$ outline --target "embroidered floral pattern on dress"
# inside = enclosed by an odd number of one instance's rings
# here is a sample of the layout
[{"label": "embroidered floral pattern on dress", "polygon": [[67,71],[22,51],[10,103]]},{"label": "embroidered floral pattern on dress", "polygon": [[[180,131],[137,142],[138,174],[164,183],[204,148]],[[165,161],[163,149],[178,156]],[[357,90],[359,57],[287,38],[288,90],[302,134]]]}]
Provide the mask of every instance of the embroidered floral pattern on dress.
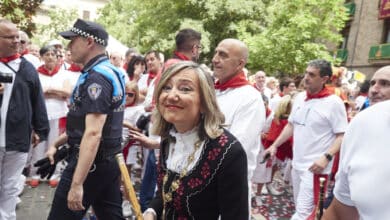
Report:
[{"label": "embroidered floral pattern on dress", "polygon": [[[166,204],[169,208],[169,203],[172,204],[172,211],[177,214],[176,218],[181,220],[188,219],[192,219],[193,217],[190,213],[187,198],[190,192],[193,195],[201,191],[210,183],[210,179],[215,175],[216,169],[223,159],[228,149],[226,145],[229,144],[229,145],[233,144],[229,142],[229,138],[226,134],[222,134],[221,136],[216,139],[209,141],[206,140],[204,146],[206,146],[200,156],[199,160],[195,166],[196,169],[188,173],[187,172],[187,176],[183,177],[180,183],[178,188],[172,195],[172,201]],[[167,167],[165,160],[162,164],[161,170],[158,170],[159,173],[158,178],[159,183],[162,183],[165,174],[168,173],[168,176],[177,175],[177,173],[169,171]],[[172,184],[172,182],[168,180],[167,184]],[[164,157],[164,153],[160,154]],[[167,151],[160,151],[162,152],[169,152]],[[162,150],[164,147],[163,143]],[[175,177],[172,179],[175,180]]]},{"label": "embroidered floral pattern on dress", "polygon": [[204,179],[207,179],[210,175],[210,165],[206,162],[205,162],[202,167],[201,170],[201,174]]},{"label": "embroidered floral pattern on dress", "polygon": [[193,189],[198,186],[204,183],[203,182],[201,179],[197,178],[193,178],[189,180],[187,184],[191,189]]},{"label": "embroidered floral pattern on dress", "polygon": [[222,134],[219,138],[219,139],[218,143],[222,146],[224,146],[228,141],[228,137],[224,134]]},{"label": "embroidered floral pattern on dress", "polygon": [[210,160],[215,160],[221,151],[221,148],[216,148],[212,149],[211,151],[209,151],[207,159]]}]

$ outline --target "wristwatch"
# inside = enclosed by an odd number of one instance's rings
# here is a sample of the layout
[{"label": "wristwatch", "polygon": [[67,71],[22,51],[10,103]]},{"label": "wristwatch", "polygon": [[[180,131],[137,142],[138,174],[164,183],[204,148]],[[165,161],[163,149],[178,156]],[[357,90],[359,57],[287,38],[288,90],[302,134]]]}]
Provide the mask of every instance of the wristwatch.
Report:
[{"label": "wristwatch", "polygon": [[324,154],[324,155],[326,159],[330,162],[333,158],[333,156],[331,154],[327,153]]}]

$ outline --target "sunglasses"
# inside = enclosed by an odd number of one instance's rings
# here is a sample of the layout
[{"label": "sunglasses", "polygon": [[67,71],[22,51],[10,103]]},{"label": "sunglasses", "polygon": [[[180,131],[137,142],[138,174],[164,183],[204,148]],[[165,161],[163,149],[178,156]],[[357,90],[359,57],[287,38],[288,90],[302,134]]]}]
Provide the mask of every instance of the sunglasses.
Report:
[{"label": "sunglasses", "polygon": [[126,93],[128,97],[134,97],[135,95],[135,93],[133,92],[128,92],[130,93]]}]

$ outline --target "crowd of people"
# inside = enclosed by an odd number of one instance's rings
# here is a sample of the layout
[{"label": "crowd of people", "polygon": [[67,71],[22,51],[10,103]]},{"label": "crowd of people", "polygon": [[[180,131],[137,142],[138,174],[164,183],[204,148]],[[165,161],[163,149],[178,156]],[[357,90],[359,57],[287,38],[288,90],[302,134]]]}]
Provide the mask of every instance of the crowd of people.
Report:
[{"label": "crowd of people", "polygon": [[[251,51],[245,43],[237,39],[223,39],[216,46],[210,69],[198,61],[202,51],[201,33],[190,28],[180,30],[175,37],[176,46],[172,58],[166,59],[158,50],[151,50],[142,55],[134,47],[122,55],[118,50],[107,54],[108,34],[102,26],[94,22],[78,19],[70,29],[58,34],[69,42],[65,47],[57,38],[39,47],[31,43],[29,36],[9,20],[0,18],[0,219],[16,220],[15,209],[25,182],[34,188],[46,181],[56,189],[48,219],[57,220],[82,219],[91,206],[98,219],[124,219],[129,216],[129,201],[134,201],[122,189],[121,174],[115,155],[123,153],[130,177],[141,160],[141,184],[138,199],[145,219],[251,219],[251,205],[262,205],[260,197],[264,186],[270,194],[281,195],[286,190],[293,194],[295,209],[292,220],[318,219],[317,210],[326,208],[323,219],[390,219],[390,213],[383,202],[390,194],[384,185],[390,174],[386,168],[386,144],[390,142],[388,134],[390,122],[390,66],[381,67],[370,80],[353,84],[346,77],[346,69],[332,67],[331,63],[322,59],[310,60],[301,80],[290,78],[286,72],[282,77],[268,76],[262,69],[252,74],[245,68]],[[330,182],[335,182],[335,188],[326,196],[333,199],[329,207],[319,207],[319,177],[326,178],[326,186],[331,186]],[[273,181],[276,172],[282,173],[283,183]],[[372,186],[381,186],[377,192],[372,192]]]}]

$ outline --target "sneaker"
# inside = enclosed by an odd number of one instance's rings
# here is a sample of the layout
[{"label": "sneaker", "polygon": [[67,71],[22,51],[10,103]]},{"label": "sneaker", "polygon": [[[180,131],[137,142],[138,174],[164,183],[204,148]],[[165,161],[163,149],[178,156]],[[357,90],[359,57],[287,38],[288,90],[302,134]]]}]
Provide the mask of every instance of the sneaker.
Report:
[{"label": "sneaker", "polygon": [[59,175],[55,174],[54,174],[50,179],[48,182],[49,186],[53,188],[54,188],[58,185],[59,181]]},{"label": "sneaker", "polygon": [[51,181],[50,179],[48,183],[50,187],[54,188],[58,185],[59,181],[56,179],[51,179]]},{"label": "sneaker", "polygon": [[38,186],[40,182],[39,179],[33,179],[35,178],[31,179],[29,182],[29,185],[33,188],[39,187]]},{"label": "sneaker", "polygon": [[267,189],[268,193],[275,196],[279,196],[283,194],[285,192],[283,191],[284,190],[276,189],[272,183],[267,183],[269,184],[265,184]]},{"label": "sneaker", "polygon": [[122,211],[123,217],[130,217],[132,214],[131,206],[129,201],[128,200],[124,200],[122,203]]}]

